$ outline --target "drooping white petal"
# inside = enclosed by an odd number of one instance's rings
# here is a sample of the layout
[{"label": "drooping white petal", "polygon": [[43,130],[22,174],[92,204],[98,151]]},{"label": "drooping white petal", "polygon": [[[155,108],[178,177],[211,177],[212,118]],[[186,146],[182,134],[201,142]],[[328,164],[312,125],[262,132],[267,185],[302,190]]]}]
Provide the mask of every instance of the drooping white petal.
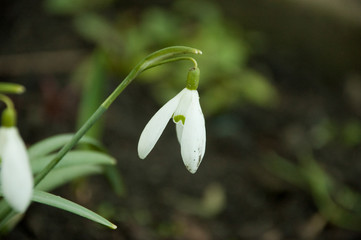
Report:
[{"label": "drooping white petal", "polygon": [[6,128],[2,127],[0,127],[0,156],[1,158],[1,154],[3,151],[7,136],[7,132]]},{"label": "drooping white petal", "polygon": [[25,145],[22,140],[18,132],[17,128],[13,127],[8,128],[1,128],[0,133],[3,144],[0,154],[2,159],[1,170],[1,181],[4,197],[13,209],[19,212],[24,212],[30,204],[33,191],[33,178]]},{"label": "drooping white petal", "polygon": [[192,101],[188,110],[186,114],[186,118],[182,135],[181,144],[181,153],[183,161],[188,170],[192,173],[196,172],[201,162],[205,152],[206,137],[205,130],[205,123],[203,114],[200,107],[198,93],[195,89],[193,92]]},{"label": "drooping white petal", "polygon": [[202,140],[200,145],[201,149],[201,161],[203,158],[205,153],[206,145],[206,133],[205,122],[204,115],[203,115],[199,101],[199,100],[195,103],[197,106],[198,110],[196,114],[198,114],[198,119],[199,117],[200,121],[201,124],[199,125],[201,137]]},{"label": "drooping white petal", "polygon": [[165,128],[169,120],[172,116],[176,109],[183,94],[185,89],[179,93],[173,98],[170,100],[160,109],[157,112],[150,120],[145,127],[140,137],[138,144],[138,154],[141,159],[144,159],[148,155],[155,145]]}]

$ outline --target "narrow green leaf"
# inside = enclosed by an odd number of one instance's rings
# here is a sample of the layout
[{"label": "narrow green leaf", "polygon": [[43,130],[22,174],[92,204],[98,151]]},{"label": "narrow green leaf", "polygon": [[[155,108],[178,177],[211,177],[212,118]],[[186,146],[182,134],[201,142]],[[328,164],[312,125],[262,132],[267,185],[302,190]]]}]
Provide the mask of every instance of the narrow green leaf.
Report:
[{"label": "narrow green leaf", "polygon": [[48,174],[44,179],[36,188],[36,189],[45,191],[49,191],[70,181],[77,178],[94,174],[98,174],[103,173],[104,169],[100,166],[91,165],[87,165],[85,166],[74,166],[55,169]]},{"label": "narrow green leaf", "polygon": [[118,227],[106,219],[90,210],[80,205],[58,196],[45,192],[37,190],[34,190],[32,200],[36,202],[44,204],[64,210],[78,215],[89,219],[95,222],[99,223],[108,227],[112,229],[116,229]]},{"label": "narrow green leaf", "polygon": [[3,199],[0,201],[0,216],[4,215],[4,214],[7,210],[9,206],[7,202]]},{"label": "narrow green leaf", "polygon": [[[106,68],[107,63],[105,54],[102,50],[98,50],[93,52],[91,57],[81,66],[82,68],[78,70],[78,74],[74,76],[79,78],[78,79],[82,85],[81,88],[82,94],[80,104],[78,110],[78,116],[77,125],[79,129],[93,113],[98,107],[102,102],[106,96],[105,86],[104,79],[107,79],[106,74],[107,73]],[[104,125],[104,118],[98,120],[98,122],[91,127],[85,135],[96,139],[100,139],[103,133]]]},{"label": "narrow green leaf", "polygon": [[[43,140],[31,146],[28,150],[29,158],[32,160],[36,158],[42,157],[54,151],[59,149],[72,139],[72,138],[74,134],[60,134]],[[84,136],[80,140],[77,144],[88,144],[95,147],[100,150],[104,150],[100,142],[92,138]]]},{"label": "narrow green leaf", "polygon": [[[95,151],[79,150],[76,150],[69,152],[55,168],[59,168],[66,167],[84,165],[113,165],[116,163],[115,159],[107,154]],[[50,163],[55,156],[55,154],[51,154],[51,155],[33,160],[31,163],[32,170],[35,175],[42,170],[46,165]]]},{"label": "narrow green leaf", "polygon": [[274,153],[271,153],[267,155],[266,154],[264,159],[263,164],[266,168],[268,170],[282,179],[304,189],[307,189],[307,183],[305,178],[300,170],[300,168],[296,165],[289,161]]},{"label": "narrow green leaf", "polygon": [[0,230],[1,234],[5,234],[7,232],[11,231],[17,223],[21,217],[22,214],[16,213],[15,211],[11,211],[11,209],[9,206],[9,212],[4,216],[5,217],[0,219]]},{"label": "narrow green leaf", "polygon": [[[84,217],[113,229],[118,227],[106,219],[90,210],[80,205],[58,196],[42,191],[38,190],[34,190],[32,198],[32,201],[40,203],[61,209],[78,215]],[[12,214],[8,215],[6,220],[3,219],[0,223],[0,227],[2,230],[7,222],[14,217],[16,213],[12,211]],[[3,194],[0,188],[0,196],[3,197]],[[6,205],[5,201],[2,202]]]},{"label": "narrow green leaf", "polygon": [[104,173],[112,187],[113,191],[119,196],[124,196],[126,193],[125,183],[124,182],[121,175],[118,170],[115,166],[105,166],[104,169]]}]

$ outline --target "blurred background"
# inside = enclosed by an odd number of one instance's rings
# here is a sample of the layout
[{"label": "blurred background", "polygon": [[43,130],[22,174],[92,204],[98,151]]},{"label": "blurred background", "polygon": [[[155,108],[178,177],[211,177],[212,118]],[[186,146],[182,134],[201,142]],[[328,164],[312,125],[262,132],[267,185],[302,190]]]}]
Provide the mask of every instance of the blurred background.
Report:
[{"label": "blurred background", "polygon": [[89,136],[100,139],[117,162],[117,185],[108,180],[111,176],[97,175],[80,179],[57,189],[55,193],[81,204],[108,218],[119,227],[114,231],[69,213],[34,203],[23,219],[5,239],[132,239],[136,240],[171,239],[207,240],[212,239],[253,239],[270,240],[293,239],[361,239],[361,147],[361,3],[357,0],[277,0],[202,1],[182,0],[171,1],[73,0],[14,1],[2,0],[0,4],[0,81],[24,84],[27,90],[22,96],[12,96],[19,112],[19,128],[27,145],[56,134],[75,131],[129,72],[136,63],[153,51],[172,45],[190,46],[203,50],[203,56],[196,56],[201,72],[199,92],[201,104],[206,118],[207,136],[207,151],[196,175],[189,174],[182,162],[174,127],[169,124],[153,151],[144,161],[138,158],[136,148],[141,131],[154,113],[168,100],[184,87],[189,63],[171,63],[145,72],[124,91],[99,123],[89,132]]}]

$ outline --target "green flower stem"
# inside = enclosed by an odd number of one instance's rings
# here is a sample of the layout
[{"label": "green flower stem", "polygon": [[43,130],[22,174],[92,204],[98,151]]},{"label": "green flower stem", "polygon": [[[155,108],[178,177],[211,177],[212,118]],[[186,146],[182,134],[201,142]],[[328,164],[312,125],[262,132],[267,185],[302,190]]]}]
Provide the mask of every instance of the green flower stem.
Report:
[{"label": "green flower stem", "polygon": [[146,68],[151,65],[155,63],[160,62],[164,60],[172,57],[176,55],[187,54],[202,54],[202,51],[193,48],[181,46],[173,46],[175,47],[170,47],[162,49],[151,54],[147,57],[134,68],[137,68],[138,66],[141,73]]},{"label": "green flower stem", "polygon": [[166,63],[183,60],[189,60],[193,62],[196,67],[197,63],[193,58],[187,57],[173,57],[182,54],[203,54],[200,50],[188,47],[180,46],[176,46],[174,47],[170,47],[162,49],[151,54],[140,62],[128,75],[122,82],[111,94],[102,104],[107,109],[111,104],[128,85],[141,73],[149,69]]},{"label": "green flower stem", "polygon": [[0,94],[0,101],[4,102],[7,108],[11,108],[14,109],[14,106],[12,100],[10,98],[3,94]]}]

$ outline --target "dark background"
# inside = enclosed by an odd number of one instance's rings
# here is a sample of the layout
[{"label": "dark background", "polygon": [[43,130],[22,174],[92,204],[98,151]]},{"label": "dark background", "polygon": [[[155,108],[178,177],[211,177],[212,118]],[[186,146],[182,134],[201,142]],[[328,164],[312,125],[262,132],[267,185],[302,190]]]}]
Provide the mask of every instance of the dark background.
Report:
[{"label": "dark background", "polygon": [[[232,60],[217,62],[219,70],[206,62],[217,58],[217,54],[205,54],[199,59],[202,76],[219,71],[212,82],[199,86],[200,98],[205,110],[207,133],[207,150],[201,166],[195,175],[190,174],[183,165],[173,125],[169,124],[152,153],[144,161],[138,158],[136,148],[139,136],[146,123],[165,101],[154,96],[164,89],[164,99],[170,99],[172,89],[181,90],[178,86],[163,85],[157,80],[168,73],[145,74],[127,88],[115,102],[103,118],[104,124],[99,137],[112,155],[118,160],[117,167],[124,181],[126,192],[120,197],[116,195],[104,176],[100,175],[78,180],[55,190],[55,193],[79,203],[108,218],[118,226],[118,230],[111,230],[90,221],[60,210],[34,203],[17,226],[3,239],[198,239],[259,239],[266,240],[289,239],[360,239],[359,210],[358,194],[361,190],[359,178],[361,171],[361,120],[361,5],[359,1],[345,0],[310,0],[196,1],[185,4],[182,11],[174,9],[174,3],[167,1],[91,1],[87,2],[77,1],[67,7],[57,5],[56,1],[5,1],[0,2],[0,81],[24,84],[27,90],[25,94],[13,98],[19,113],[18,126],[25,141],[29,145],[52,135],[76,131],[82,90],[86,89],[73,74],[86,59],[97,51],[105,52],[108,60],[103,81],[105,95],[111,92],[136,62],[151,52],[170,45],[187,45],[195,43],[197,48],[204,50],[206,44],[198,39],[186,42],[203,29],[216,25],[207,11],[209,2],[216,10],[219,35],[205,35],[204,39],[220,38],[227,28],[235,54],[240,49],[248,49],[243,56],[242,67],[226,68],[240,63]],[[313,172],[303,165],[304,156],[310,154],[319,168],[342,189],[352,189],[354,204],[348,208],[339,204],[330,189],[330,199],[335,199],[335,206],[323,201],[312,179],[318,179],[319,172]],[[168,12],[178,24],[186,23],[185,31],[177,32],[176,37],[158,33],[142,36],[150,9],[162,9],[160,15]],[[250,71],[264,77],[266,83],[264,93],[257,86],[249,92],[250,98],[242,98],[243,86],[236,92],[229,92],[228,79],[247,76]],[[97,31],[97,25],[82,20],[87,13],[96,13],[118,29],[114,35]],[[285,177],[289,170],[269,159],[276,154],[298,168],[302,174]],[[268,98],[260,104],[251,97],[277,91],[277,102],[268,105]],[[337,206],[357,217],[348,220],[330,217]],[[223,101],[217,108],[210,104],[212,97],[215,102],[234,97],[232,102]],[[94,36],[81,23],[94,28]],[[161,33],[164,25],[155,24]],[[215,95],[214,89],[222,89]],[[187,70],[178,70],[184,75]],[[177,65],[177,69],[187,69]],[[232,50],[232,45],[225,43]]]}]

